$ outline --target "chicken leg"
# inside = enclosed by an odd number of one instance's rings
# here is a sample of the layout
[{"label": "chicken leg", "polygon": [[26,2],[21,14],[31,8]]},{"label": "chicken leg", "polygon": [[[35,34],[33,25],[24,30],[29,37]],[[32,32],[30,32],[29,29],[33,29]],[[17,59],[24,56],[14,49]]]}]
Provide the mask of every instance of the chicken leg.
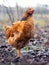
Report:
[{"label": "chicken leg", "polygon": [[21,54],[20,49],[17,49],[17,57],[21,57]]}]

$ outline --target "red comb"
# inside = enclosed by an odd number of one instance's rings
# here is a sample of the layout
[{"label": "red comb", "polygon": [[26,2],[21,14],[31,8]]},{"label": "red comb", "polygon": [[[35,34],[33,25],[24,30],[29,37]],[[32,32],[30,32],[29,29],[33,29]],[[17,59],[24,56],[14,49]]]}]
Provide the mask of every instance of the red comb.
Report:
[{"label": "red comb", "polygon": [[29,9],[31,15],[32,14],[34,13],[34,9],[32,8]]},{"label": "red comb", "polygon": [[31,9],[29,10],[34,12],[34,9],[33,8],[29,8]]}]

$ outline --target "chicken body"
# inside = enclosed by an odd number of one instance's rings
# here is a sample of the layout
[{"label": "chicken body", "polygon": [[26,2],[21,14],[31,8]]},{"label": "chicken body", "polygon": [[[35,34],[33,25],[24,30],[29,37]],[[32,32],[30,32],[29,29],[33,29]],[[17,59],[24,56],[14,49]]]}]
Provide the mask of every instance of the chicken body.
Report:
[{"label": "chicken body", "polygon": [[[18,57],[20,57],[21,56],[20,49],[27,45],[29,41],[29,39],[33,37],[34,35],[34,18],[32,17],[33,11],[33,9],[31,15],[30,14],[30,10],[29,12],[29,16],[26,11],[24,15],[21,20],[21,21],[16,22],[6,30],[6,36],[8,39],[8,43],[17,49]],[[28,16],[27,17],[27,15],[28,15]],[[25,19],[25,20],[24,21],[24,19]]]}]

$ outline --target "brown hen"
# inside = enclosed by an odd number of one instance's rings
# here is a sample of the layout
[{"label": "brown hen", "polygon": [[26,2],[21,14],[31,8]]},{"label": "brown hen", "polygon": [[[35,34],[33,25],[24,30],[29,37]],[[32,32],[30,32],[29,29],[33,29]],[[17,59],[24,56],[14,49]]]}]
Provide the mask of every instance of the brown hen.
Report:
[{"label": "brown hen", "polygon": [[8,40],[8,42],[9,44],[17,49],[17,56],[20,57],[21,56],[20,49],[27,45],[29,41],[29,38],[30,40],[33,36],[34,38],[34,30],[35,32],[34,27],[35,27],[34,24],[34,19],[32,15],[34,11],[34,9],[33,8],[29,8],[29,9],[25,11],[21,20],[14,23],[13,24],[12,26],[6,26],[6,36]]}]

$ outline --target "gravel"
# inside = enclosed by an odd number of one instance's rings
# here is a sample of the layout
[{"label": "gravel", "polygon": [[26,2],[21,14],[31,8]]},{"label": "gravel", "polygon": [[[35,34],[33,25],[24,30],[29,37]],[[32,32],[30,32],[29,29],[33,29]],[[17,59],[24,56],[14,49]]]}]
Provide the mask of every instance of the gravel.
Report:
[{"label": "gravel", "polygon": [[[8,46],[7,39],[6,39],[5,32],[3,31],[0,32],[0,65],[49,65],[49,44],[48,45],[46,45],[47,41],[49,41],[49,33],[48,33],[49,31],[47,30],[47,28],[46,28],[46,32],[45,29],[42,28],[41,31],[39,31],[37,30],[36,34],[34,38],[30,40],[28,47],[26,46],[27,48],[23,48],[21,51],[22,52],[22,58],[17,58],[16,49],[9,45]],[[42,33],[42,34],[41,34]],[[49,42],[48,42],[49,43]],[[27,49],[27,50],[26,50]],[[31,50],[31,51],[30,50]],[[25,51],[25,52],[24,52]]]}]

